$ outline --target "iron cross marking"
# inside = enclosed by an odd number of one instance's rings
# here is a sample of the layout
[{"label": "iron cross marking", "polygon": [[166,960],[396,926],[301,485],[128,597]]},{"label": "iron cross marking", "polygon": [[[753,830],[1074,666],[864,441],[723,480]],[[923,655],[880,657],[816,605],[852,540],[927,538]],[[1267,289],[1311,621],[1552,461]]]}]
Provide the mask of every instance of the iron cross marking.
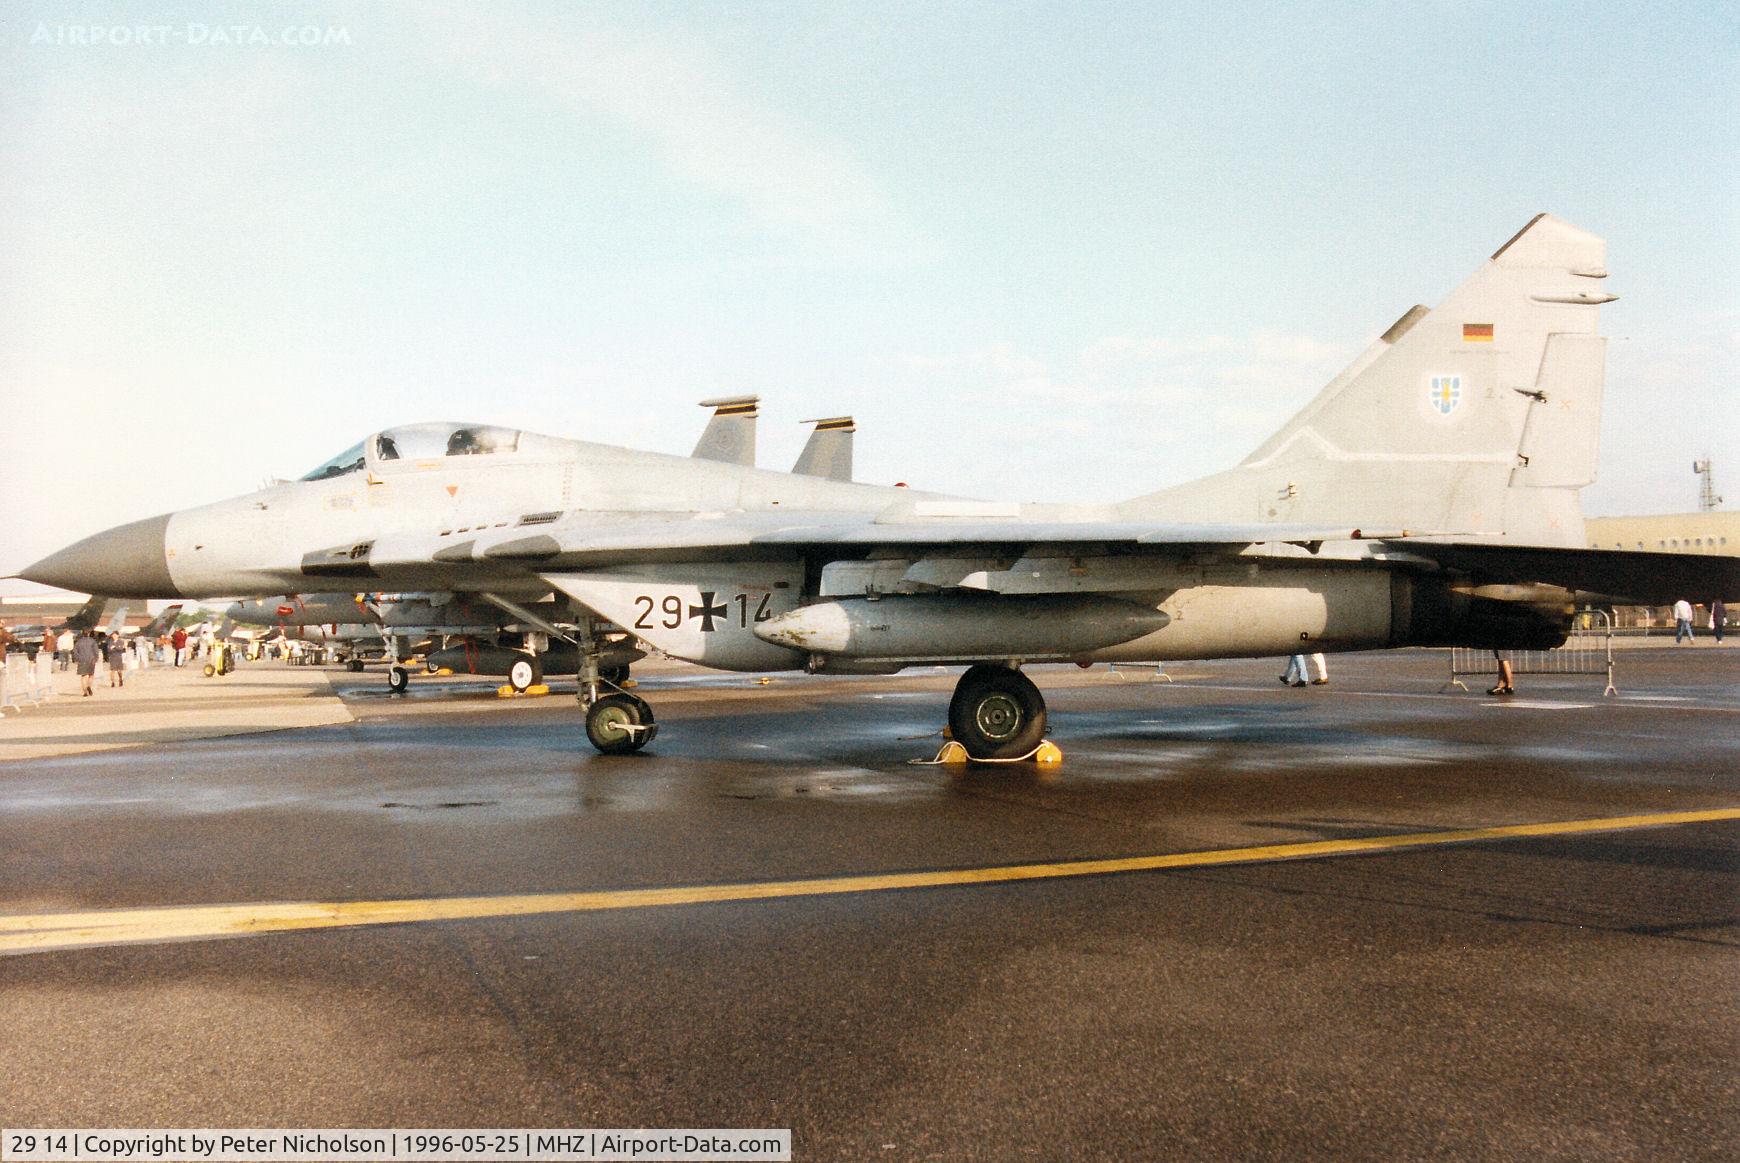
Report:
[{"label": "iron cross marking", "polygon": [[703,622],[702,632],[714,632],[714,618],[724,619],[729,613],[728,605],[721,603],[715,604],[716,593],[712,591],[701,591],[700,596],[703,604],[699,606],[691,605],[688,609],[689,617],[700,617]]}]

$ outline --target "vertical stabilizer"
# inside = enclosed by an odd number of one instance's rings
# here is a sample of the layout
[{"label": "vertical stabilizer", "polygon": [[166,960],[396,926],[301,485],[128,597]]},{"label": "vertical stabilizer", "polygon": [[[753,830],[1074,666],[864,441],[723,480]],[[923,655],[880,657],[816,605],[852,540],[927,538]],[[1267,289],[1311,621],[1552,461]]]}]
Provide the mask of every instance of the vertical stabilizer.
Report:
[{"label": "vertical stabilizer", "polygon": [[802,421],[816,425],[792,469],[793,474],[818,477],[841,482],[851,482],[853,470],[853,440],[856,429],[854,419],[848,416]]},{"label": "vertical stabilizer", "polygon": [[1549,215],[1539,215],[1435,308],[1413,308],[1302,410],[1233,470],[1127,503],[1126,509],[1147,516],[1213,511],[1218,519],[1374,525],[1481,535],[1534,544],[1583,545],[1578,489],[1594,480],[1606,342],[1598,333],[1599,306],[1617,297],[1605,292],[1605,242]]},{"label": "vertical stabilizer", "polygon": [[701,406],[714,408],[714,412],[693,452],[692,457],[751,467],[755,465],[756,437],[759,397],[752,395],[701,401]]}]

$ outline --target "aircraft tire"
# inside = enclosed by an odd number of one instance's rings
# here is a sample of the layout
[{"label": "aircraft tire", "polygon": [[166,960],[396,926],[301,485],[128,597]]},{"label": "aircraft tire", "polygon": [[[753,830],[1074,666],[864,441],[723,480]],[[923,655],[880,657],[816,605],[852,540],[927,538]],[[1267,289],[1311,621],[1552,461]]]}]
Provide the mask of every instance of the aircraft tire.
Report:
[{"label": "aircraft tire", "polygon": [[949,726],[952,735],[974,759],[1019,759],[1031,753],[1044,738],[1047,717],[1043,697],[1031,680],[1017,670],[1001,666],[975,665],[962,674],[950,703]]},{"label": "aircraft tire", "polygon": [[403,693],[407,690],[409,682],[409,672],[404,666],[395,665],[390,668],[388,679],[388,688],[393,693]]},{"label": "aircraft tire", "polygon": [[630,668],[627,664],[600,668],[599,677],[601,682],[618,688],[630,678]]},{"label": "aircraft tire", "polygon": [[[597,750],[604,754],[627,754],[640,750],[656,736],[657,730],[650,706],[642,700],[626,694],[611,694],[598,699],[586,711],[586,728],[588,739]],[[631,730],[626,728],[644,726],[647,730]]]},{"label": "aircraft tire", "polygon": [[362,660],[357,658],[350,658],[345,664],[347,670],[351,672],[361,672],[364,668],[364,664]]},{"label": "aircraft tire", "polygon": [[535,657],[523,657],[510,664],[507,674],[508,682],[516,692],[522,693],[542,681],[542,669]]}]

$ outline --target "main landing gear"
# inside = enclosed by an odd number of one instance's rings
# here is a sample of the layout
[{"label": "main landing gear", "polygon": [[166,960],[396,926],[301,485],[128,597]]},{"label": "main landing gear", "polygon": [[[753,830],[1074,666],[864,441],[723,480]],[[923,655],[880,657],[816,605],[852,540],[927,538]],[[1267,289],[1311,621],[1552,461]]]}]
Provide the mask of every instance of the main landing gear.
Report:
[{"label": "main landing gear", "polygon": [[1046,711],[1043,696],[1032,682],[1018,670],[1005,666],[980,664],[970,667],[959,679],[950,704],[948,720],[951,734],[974,759],[1022,759],[1033,753],[1043,740],[1046,726]]},{"label": "main landing gear", "polygon": [[536,656],[528,655],[512,661],[507,671],[508,683],[516,693],[523,694],[533,686],[543,682],[542,668]]},{"label": "main landing gear", "polygon": [[589,742],[603,754],[626,754],[638,751],[652,741],[658,730],[650,705],[645,700],[620,689],[628,677],[628,666],[600,667],[601,653],[596,636],[584,627],[576,640],[580,655],[577,697],[586,714],[586,731]]}]

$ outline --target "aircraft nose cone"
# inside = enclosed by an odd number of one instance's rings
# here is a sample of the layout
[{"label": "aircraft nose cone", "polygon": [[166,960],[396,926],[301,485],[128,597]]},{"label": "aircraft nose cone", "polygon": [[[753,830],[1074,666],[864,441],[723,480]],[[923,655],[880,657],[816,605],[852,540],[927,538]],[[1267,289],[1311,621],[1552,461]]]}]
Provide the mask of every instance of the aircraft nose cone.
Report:
[{"label": "aircraft nose cone", "polygon": [[180,596],[169,573],[166,552],[166,532],[171,514],[167,514],[118,526],[77,542],[23,569],[19,576],[45,585],[87,593],[116,597],[165,598]]}]

